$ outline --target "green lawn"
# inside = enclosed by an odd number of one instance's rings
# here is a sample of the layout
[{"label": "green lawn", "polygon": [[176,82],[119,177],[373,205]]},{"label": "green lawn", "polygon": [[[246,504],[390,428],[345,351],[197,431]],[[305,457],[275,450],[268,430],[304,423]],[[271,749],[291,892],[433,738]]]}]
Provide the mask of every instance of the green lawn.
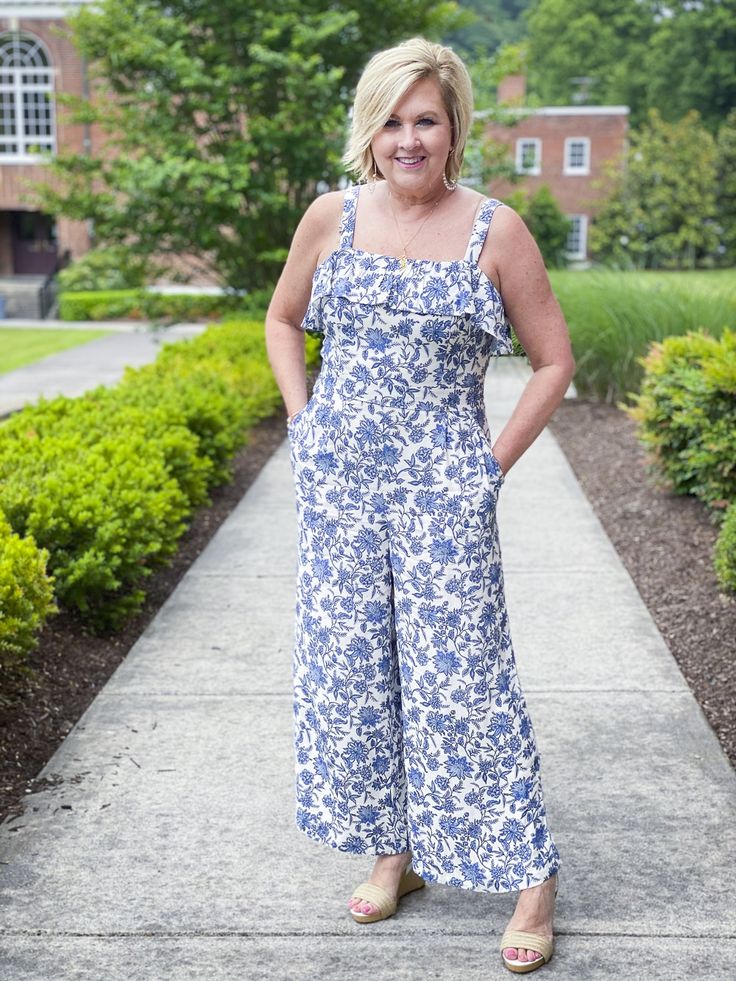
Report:
[{"label": "green lawn", "polygon": [[552,271],[549,276],[568,323],[577,366],[575,384],[579,394],[614,402],[637,390],[643,370],[636,359],[645,354],[651,342],[672,335],[703,328],[717,338],[726,326],[736,327],[736,269],[686,272],[621,272],[593,269],[584,271]]},{"label": "green lawn", "polygon": [[81,344],[107,334],[109,331],[97,329],[81,330],[46,328],[0,328],[0,375],[30,363],[37,361],[46,356]]}]

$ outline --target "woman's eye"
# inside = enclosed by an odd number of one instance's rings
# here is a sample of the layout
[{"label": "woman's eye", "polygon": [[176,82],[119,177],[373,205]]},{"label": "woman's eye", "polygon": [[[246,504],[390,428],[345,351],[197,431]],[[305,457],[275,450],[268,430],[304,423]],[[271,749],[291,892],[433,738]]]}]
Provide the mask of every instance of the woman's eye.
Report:
[{"label": "woman's eye", "polygon": [[399,125],[398,120],[393,119],[389,119],[385,124],[386,127],[391,127]]},{"label": "woman's eye", "polygon": [[425,117],[420,120],[419,121],[420,124],[429,123],[427,124],[433,125],[435,121],[429,117]]}]

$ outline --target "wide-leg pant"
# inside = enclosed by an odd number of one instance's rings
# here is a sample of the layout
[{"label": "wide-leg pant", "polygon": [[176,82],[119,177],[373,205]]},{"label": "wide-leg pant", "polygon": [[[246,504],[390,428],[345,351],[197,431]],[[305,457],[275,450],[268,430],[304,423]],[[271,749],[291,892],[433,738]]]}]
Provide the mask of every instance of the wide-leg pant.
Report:
[{"label": "wide-leg pant", "polygon": [[294,663],[294,725],[296,768],[296,824],[307,836],[343,851],[373,855],[411,850],[413,868],[425,879],[466,889],[508,891],[536,885],[558,870],[560,861],[546,818],[535,735],[517,674],[507,615],[495,505],[504,477],[494,456],[485,415],[423,402],[398,408],[357,399],[323,398],[318,391],[288,427],[299,525]]}]

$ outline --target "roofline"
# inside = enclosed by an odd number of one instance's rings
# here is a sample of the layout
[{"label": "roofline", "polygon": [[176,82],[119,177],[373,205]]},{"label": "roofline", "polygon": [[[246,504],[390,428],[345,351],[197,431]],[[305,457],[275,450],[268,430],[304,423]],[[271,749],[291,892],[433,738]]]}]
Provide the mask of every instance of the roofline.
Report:
[{"label": "roofline", "polygon": [[483,118],[489,114],[498,112],[521,116],[552,116],[556,115],[571,116],[594,115],[627,115],[631,112],[627,105],[612,105],[604,106],[600,105],[570,106],[563,106],[525,107],[500,106],[492,110],[477,110],[474,114],[476,118]]},{"label": "roofline", "polygon": [[15,0],[15,2],[7,3],[0,3],[0,18],[9,19],[13,18],[62,20],[70,13],[74,12],[79,8],[94,2],[94,0],[57,0],[57,2],[49,2],[49,0]]}]

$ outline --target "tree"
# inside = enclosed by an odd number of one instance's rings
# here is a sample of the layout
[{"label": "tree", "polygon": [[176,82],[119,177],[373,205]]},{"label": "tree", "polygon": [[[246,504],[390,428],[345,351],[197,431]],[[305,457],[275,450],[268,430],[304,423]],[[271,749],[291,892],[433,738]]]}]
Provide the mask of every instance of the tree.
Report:
[{"label": "tree", "polygon": [[736,106],[736,0],[669,0],[658,20],[646,57],[647,78],[646,97],[648,105],[658,107],[664,118],[673,121],[680,118],[690,109],[697,109],[706,127],[714,134],[730,109]]},{"label": "tree", "polygon": [[99,124],[105,143],[91,154],[62,154],[51,164],[52,178],[38,194],[38,205],[50,213],[92,220],[99,244],[127,244],[140,255],[192,255],[231,288],[256,288],[274,281],[284,259],[294,227],[321,182],[334,187],[341,173],[340,161],[353,86],[372,52],[416,33],[432,37],[455,21],[456,4],[417,0],[397,4],[386,0],[355,0],[327,5],[316,0],[264,0],[256,5],[240,0],[103,0],[71,17],[72,39],[89,64],[95,81],[92,101],[66,99],[73,120]]},{"label": "tree", "polygon": [[631,133],[630,144],[623,171],[615,175],[612,169],[608,178],[615,181],[614,190],[597,216],[591,232],[591,250],[595,257],[626,267],[649,268],[690,268],[711,262],[720,242],[715,189],[716,177],[716,141],[701,124],[699,114],[693,110],[677,123],[667,123],[656,109],[651,109],[646,125]]},{"label": "tree", "polygon": [[717,217],[721,232],[721,241],[722,251],[720,257],[722,263],[730,265],[736,264],[736,108],[729,113],[719,131],[717,141],[716,181],[717,185]]},{"label": "tree", "polygon": [[460,5],[462,10],[472,14],[467,23],[461,23],[445,35],[444,42],[451,46],[466,60],[491,55],[503,45],[516,42],[522,39],[526,30],[524,15],[533,0],[462,0]]},{"label": "tree", "polygon": [[528,196],[520,189],[507,196],[506,200],[523,218],[539,248],[547,268],[560,268],[567,265],[567,244],[571,223],[562,211],[548,186],[542,184],[533,195]]},{"label": "tree", "polygon": [[664,119],[674,122],[690,109],[697,108],[706,127],[714,134],[727,111],[736,104],[736,0],[672,0],[665,5],[657,0],[540,0],[529,14],[530,86],[535,95],[550,104],[568,104],[572,102],[622,104],[630,105],[632,125],[645,124],[648,108],[658,108]]},{"label": "tree", "polygon": [[545,104],[600,103],[622,103],[634,107],[643,104],[646,80],[644,57],[654,26],[652,0],[540,0],[528,15],[529,87]]}]

